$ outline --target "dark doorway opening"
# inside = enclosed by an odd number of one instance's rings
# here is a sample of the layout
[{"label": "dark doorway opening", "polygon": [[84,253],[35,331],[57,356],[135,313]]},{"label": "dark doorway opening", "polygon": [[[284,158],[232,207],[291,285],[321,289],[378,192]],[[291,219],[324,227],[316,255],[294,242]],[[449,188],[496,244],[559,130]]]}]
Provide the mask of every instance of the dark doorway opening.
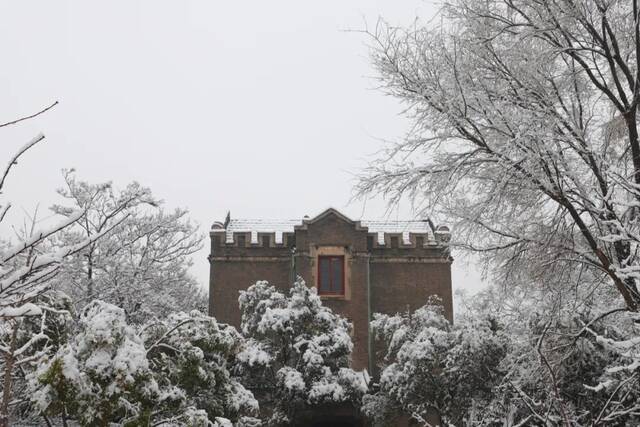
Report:
[{"label": "dark doorway opening", "polygon": [[359,427],[363,426],[361,421],[350,416],[330,416],[326,417],[318,417],[310,423],[310,427]]}]

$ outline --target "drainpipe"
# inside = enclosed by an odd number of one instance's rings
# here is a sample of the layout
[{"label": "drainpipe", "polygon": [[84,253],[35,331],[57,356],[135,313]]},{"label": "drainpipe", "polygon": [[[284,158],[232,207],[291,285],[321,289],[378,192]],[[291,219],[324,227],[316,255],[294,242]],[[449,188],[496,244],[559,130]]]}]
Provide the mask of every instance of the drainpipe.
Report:
[{"label": "drainpipe", "polygon": [[371,296],[370,269],[370,265],[371,255],[367,254],[366,280],[367,294],[367,318],[368,334],[367,338],[368,360],[368,373],[370,377],[373,377],[374,358],[373,349],[373,340],[371,324],[372,317]]},{"label": "drainpipe", "polygon": [[294,285],[292,284],[297,280],[296,263],[296,248],[294,245],[291,250],[291,255],[290,276],[290,285]]}]

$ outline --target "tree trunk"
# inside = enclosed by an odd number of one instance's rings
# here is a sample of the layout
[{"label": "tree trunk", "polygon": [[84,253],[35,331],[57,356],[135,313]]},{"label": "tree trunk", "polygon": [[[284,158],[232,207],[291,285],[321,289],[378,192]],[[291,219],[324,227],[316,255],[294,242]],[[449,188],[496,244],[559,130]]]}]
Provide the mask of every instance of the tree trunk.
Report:
[{"label": "tree trunk", "polygon": [[2,401],[0,407],[0,427],[10,427],[9,418],[9,404],[12,394],[12,380],[13,368],[15,360],[14,355],[18,327],[17,323],[14,322],[9,352],[4,355],[5,361],[5,368],[3,386],[3,392]]},{"label": "tree trunk", "polygon": [[634,180],[636,184],[640,184],[640,138],[638,131],[636,118],[637,112],[637,107],[633,107],[623,116],[628,129],[629,140],[630,148],[631,146],[632,161],[634,168]]}]

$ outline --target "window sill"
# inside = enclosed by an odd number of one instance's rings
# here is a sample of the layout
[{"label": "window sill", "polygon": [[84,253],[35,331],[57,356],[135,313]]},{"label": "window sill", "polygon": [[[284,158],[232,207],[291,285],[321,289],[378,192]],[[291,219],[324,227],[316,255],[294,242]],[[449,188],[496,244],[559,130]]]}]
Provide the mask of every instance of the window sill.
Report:
[{"label": "window sill", "polygon": [[343,294],[334,294],[336,295],[330,294],[319,294],[321,300],[346,300],[346,296]]}]

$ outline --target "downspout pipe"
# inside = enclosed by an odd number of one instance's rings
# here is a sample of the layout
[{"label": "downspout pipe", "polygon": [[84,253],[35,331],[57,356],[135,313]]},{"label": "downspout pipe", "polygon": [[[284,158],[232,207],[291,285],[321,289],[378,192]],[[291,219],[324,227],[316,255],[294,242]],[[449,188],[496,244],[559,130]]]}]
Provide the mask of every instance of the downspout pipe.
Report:
[{"label": "downspout pipe", "polygon": [[367,300],[367,324],[368,330],[367,339],[368,361],[368,372],[371,377],[374,373],[373,369],[374,367],[373,340],[371,323],[372,319],[371,291],[370,270],[371,254],[367,254],[366,278]]},{"label": "downspout pipe", "polygon": [[297,279],[296,256],[297,258],[296,248],[294,245],[291,249],[291,253],[290,274],[290,286],[292,286],[295,282]]}]

